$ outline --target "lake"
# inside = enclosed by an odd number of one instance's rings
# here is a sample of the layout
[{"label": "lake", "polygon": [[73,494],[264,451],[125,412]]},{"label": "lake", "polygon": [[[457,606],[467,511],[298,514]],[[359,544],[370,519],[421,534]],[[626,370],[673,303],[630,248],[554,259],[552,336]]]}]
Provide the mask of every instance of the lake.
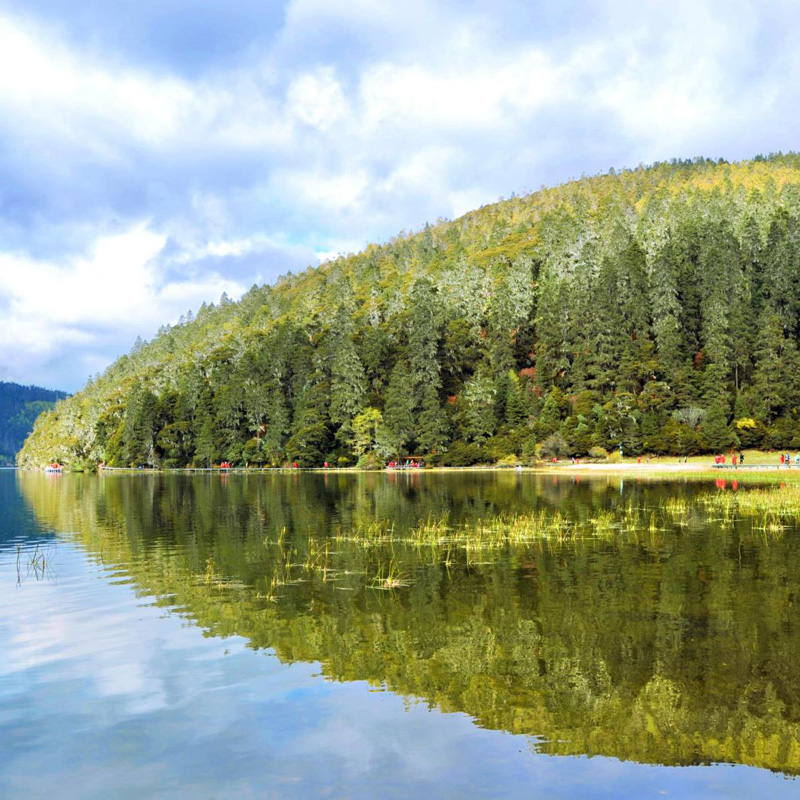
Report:
[{"label": "lake", "polygon": [[[754,519],[723,517],[701,501],[712,492],[731,492],[729,483],[491,472],[367,474],[52,475],[3,472],[0,483],[0,796],[12,798],[442,797],[800,797],[800,526],[767,530]],[[494,539],[456,541],[448,531],[468,531],[520,516],[535,516],[571,533],[518,544]]]}]

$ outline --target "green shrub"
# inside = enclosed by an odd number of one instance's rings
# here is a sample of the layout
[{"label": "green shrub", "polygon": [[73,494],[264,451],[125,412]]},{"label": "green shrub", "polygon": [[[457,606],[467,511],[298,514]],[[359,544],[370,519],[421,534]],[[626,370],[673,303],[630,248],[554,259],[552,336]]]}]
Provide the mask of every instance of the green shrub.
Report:
[{"label": "green shrub", "polygon": [[559,433],[553,433],[544,440],[539,447],[539,454],[545,459],[550,460],[553,458],[562,458],[568,456],[570,452],[569,446],[564,437]]},{"label": "green shrub", "polygon": [[441,464],[448,466],[470,466],[480,463],[485,463],[488,459],[487,454],[481,446],[475,443],[455,442],[442,457]]}]

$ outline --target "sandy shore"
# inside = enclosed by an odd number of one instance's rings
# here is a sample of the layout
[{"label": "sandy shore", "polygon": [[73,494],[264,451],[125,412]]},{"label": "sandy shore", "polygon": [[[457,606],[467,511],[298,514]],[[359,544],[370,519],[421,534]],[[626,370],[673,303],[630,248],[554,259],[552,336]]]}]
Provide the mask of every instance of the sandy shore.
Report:
[{"label": "sandy shore", "polygon": [[640,463],[599,463],[559,464],[544,468],[543,471],[553,469],[561,471],[578,472],[671,472],[704,471],[716,469],[715,464],[686,463],[678,464],[651,462],[652,463],[644,462]]},{"label": "sandy shore", "polygon": [[158,474],[181,473],[189,474],[216,473],[238,473],[255,474],[311,472],[326,474],[378,472],[396,474],[487,472],[557,474],[637,474],[641,475],[702,473],[715,474],[734,474],[767,472],[771,473],[782,472],[800,475],[800,467],[794,465],[787,467],[777,462],[748,463],[734,467],[730,462],[723,465],[716,465],[710,460],[694,460],[682,463],[655,460],[638,462],[626,461],[618,463],[608,462],[588,462],[575,464],[565,461],[522,467],[477,465],[468,467],[432,467],[424,468],[363,470],[352,467],[324,468],[320,467],[302,468],[281,467],[267,468],[251,468],[233,467],[224,471],[217,467],[207,468],[145,469],[114,467],[100,467],[99,472],[138,474]]},{"label": "sandy shore", "polygon": [[638,463],[582,463],[578,464],[562,463],[544,467],[529,468],[525,471],[531,471],[567,474],[599,474],[638,474],[703,473],[732,476],[737,474],[770,473],[782,472],[800,476],[800,467],[793,465],[788,467],[777,463],[751,463],[735,466],[728,462],[723,465],[716,465],[712,462],[666,463],[654,461]]}]

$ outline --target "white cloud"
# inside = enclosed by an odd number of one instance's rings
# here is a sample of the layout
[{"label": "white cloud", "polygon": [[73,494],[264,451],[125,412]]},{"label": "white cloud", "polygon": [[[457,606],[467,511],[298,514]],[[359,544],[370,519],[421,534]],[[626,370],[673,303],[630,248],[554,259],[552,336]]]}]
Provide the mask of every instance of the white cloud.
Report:
[{"label": "white cloud", "polygon": [[276,177],[276,189],[280,194],[299,200],[308,208],[318,208],[333,213],[338,214],[362,203],[370,182],[368,172],[363,168],[358,168],[336,174],[326,174],[319,170],[301,170],[285,171]]},{"label": "white cloud", "polygon": [[87,137],[84,144],[102,155],[111,157],[117,149],[111,146],[103,153],[103,146],[110,145],[110,128],[149,143],[161,142],[178,131],[180,117],[193,102],[192,92],[179,81],[172,79],[155,80],[130,72],[115,73],[80,58],[40,29],[30,30],[10,20],[0,18],[0,106],[13,114],[18,125],[19,117],[68,139],[82,138],[88,125],[95,127],[94,136]]},{"label": "white cloud", "polygon": [[303,36],[309,29],[313,30],[337,23],[349,28],[382,33],[389,47],[394,37],[412,34],[416,38],[425,38],[426,33],[441,33],[442,15],[436,4],[422,0],[406,0],[402,4],[389,0],[350,0],[346,3],[333,3],[328,0],[290,0],[287,5],[286,16],[286,36]]},{"label": "white cloud", "polygon": [[62,150],[65,146],[87,152],[104,161],[127,162],[132,143],[159,151],[185,150],[190,145],[200,150],[212,147],[253,147],[288,143],[290,136],[285,117],[277,113],[275,102],[260,83],[258,72],[229,73],[222,82],[190,82],[175,77],[151,74],[74,53],[46,30],[0,16],[0,106],[9,124],[7,135],[18,139],[54,137]]},{"label": "white cloud", "polygon": [[11,298],[11,316],[18,319],[47,321],[52,325],[81,323],[96,324],[114,324],[121,320],[134,318],[148,309],[147,303],[154,297],[156,278],[150,262],[164,246],[164,237],[150,232],[142,225],[128,232],[99,240],[89,258],[76,258],[69,265],[35,262],[23,256],[0,254],[0,289],[4,295]]},{"label": "white cloud", "polygon": [[402,65],[380,63],[365,73],[360,88],[365,120],[371,128],[386,124],[423,126],[427,135],[432,130],[449,129],[462,130],[466,127],[478,130],[488,130],[506,125],[509,114],[530,113],[558,96],[560,72],[547,56],[535,50],[517,53],[500,61],[483,53],[477,58],[475,52],[445,69],[418,64]]},{"label": "white cloud", "polygon": [[233,298],[241,295],[246,287],[219,275],[210,274],[195,280],[164,281],[159,273],[156,259],[165,245],[165,236],[152,231],[143,223],[123,233],[100,238],[88,255],[66,258],[58,263],[38,261],[23,254],[0,253],[0,295],[8,305],[0,330],[0,361],[16,373],[33,359],[39,361],[70,351],[91,353],[91,349],[107,345],[109,339],[129,344],[138,335],[151,336],[162,323],[176,321],[180,314],[226,292]]},{"label": "white cloud", "polygon": [[[271,39],[253,37],[237,58],[196,76],[121,62],[117,53],[79,52],[56,31],[32,20],[0,15],[0,306],[9,306],[20,329],[0,333],[0,357],[23,379],[29,353],[77,352],[86,363],[98,361],[93,328],[117,326],[121,340],[139,326],[156,327],[181,311],[303,264],[303,259],[338,254],[344,245],[380,240],[443,216],[454,216],[516,191],[642,161],[699,154],[734,158],[796,146],[799,56],[794,46],[800,22],[788,1],[768,7],[745,0],[681,0],[675,4],[612,2],[587,3],[578,16],[573,10],[500,1],[487,10],[443,0],[355,0],[347,4],[316,0],[288,1],[281,30]],[[47,324],[58,328],[61,346],[34,338]],[[54,255],[55,230],[68,232],[64,254]],[[21,350],[9,351],[14,336],[25,342]],[[101,266],[112,262],[125,267],[110,273]]]},{"label": "white cloud", "polygon": [[313,73],[304,73],[292,81],[288,89],[287,98],[289,113],[307,125],[322,129],[326,129],[345,116],[348,110],[343,91],[330,67],[321,69]]}]

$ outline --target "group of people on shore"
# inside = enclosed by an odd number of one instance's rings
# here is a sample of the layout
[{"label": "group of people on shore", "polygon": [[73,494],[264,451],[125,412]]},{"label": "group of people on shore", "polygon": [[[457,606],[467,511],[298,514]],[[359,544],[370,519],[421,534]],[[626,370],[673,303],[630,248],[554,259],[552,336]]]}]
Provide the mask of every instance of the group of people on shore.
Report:
[{"label": "group of people on shore", "polygon": [[[800,468],[800,452],[793,457],[790,453],[780,453],[780,465],[787,467],[793,466]],[[741,453],[731,452],[731,463],[734,467],[739,466],[743,466],[745,462],[745,455],[742,451]],[[716,455],[714,461],[715,465],[724,465],[726,462],[726,456],[722,455]]]},{"label": "group of people on shore", "polygon": [[[744,466],[745,456],[744,452],[736,453],[735,451],[731,453],[731,462],[734,467],[741,465]],[[726,462],[726,457],[722,454],[715,456],[714,461],[715,465],[724,465]]]}]

